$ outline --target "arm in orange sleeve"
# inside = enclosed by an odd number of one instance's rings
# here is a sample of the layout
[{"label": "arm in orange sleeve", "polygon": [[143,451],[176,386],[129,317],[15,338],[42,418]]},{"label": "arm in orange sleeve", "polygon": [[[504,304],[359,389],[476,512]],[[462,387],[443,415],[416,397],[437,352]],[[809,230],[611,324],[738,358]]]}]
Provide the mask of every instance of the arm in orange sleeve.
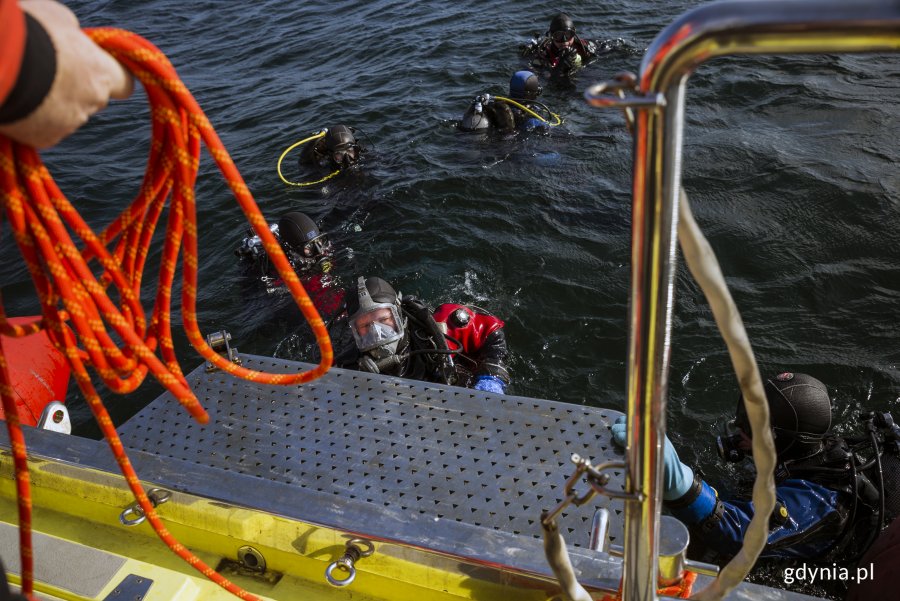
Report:
[{"label": "arm in orange sleeve", "polygon": [[0,106],[2,106],[13,87],[19,74],[25,42],[25,20],[16,0],[0,0],[0,21],[3,25],[0,31]]},{"label": "arm in orange sleeve", "polygon": [[[18,142],[37,148],[44,148],[54,145],[84,124],[90,116],[105,107],[111,98],[127,98],[133,90],[133,78],[123,66],[86,36],[72,11],[56,0],[0,0],[0,9],[3,13],[2,45],[11,44],[11,55],[0,54],[3,78],[14,79],[0,107],[0,133]],[[22,48],[12,44],[16,39]],[[7,29],[14,35],[7,36]]]},{"label": "arm in orange sleeve", "polygon": [[[11,123],[25,118],[35,110],[49,93],[57,71],[56,52],[50,37],[41,23],[26,11],[22,11],[16,2],[5,1],[3,9],[10,5],[19,12],[12,15],[17,28],[20,19],[23,26],[21,45],[21,51],[17,53],[18,64],[3,65],[3,69],[11,74],[15,71],[16,75],[11,86],[0,105],[0,125]],[[14,35],[20,32],[14,31]]]}]

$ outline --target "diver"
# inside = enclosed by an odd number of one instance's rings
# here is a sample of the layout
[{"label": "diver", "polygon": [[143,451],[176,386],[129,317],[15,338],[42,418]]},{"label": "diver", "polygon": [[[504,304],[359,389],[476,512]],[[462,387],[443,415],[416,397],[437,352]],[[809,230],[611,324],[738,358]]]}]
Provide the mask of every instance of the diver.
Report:
[{"label": "diver", "polygon": [[538,130],[546,133],[550,127],[561,124],[560,117],[543,104],[537,101],[543,90],[536,75],[530,71],[523,70],[515,72],[509,82],[509,97],[495,96],[484,94],[477,96],[469,106],[458,126],[462,131],[477,131],[491,129],[503,134],[509,134],[517,131],[527,131]]},{"label": "diver", "polygon": [[[317,309],[324,314],[333,315],[343,303],[343,290],[330,273],[337,254],[342,256],[353,253],[348,250],[336,254],[331,243],[309,216],[300,212],[288,212],[280,217],[277,223],[270,224],[269,228],[279,242],[289,262],[294,269]],[[262,282],[268,294],[288,292],[285,285],[270,260],[260,238],[251,231],[234,252],[244,263],[248,275]]]},{"label": "diver", "polygon": [[339,367],[470,388],[503,394],[511,380],[506,365],[508,354],[503,321],[478,308],[456,304],[443,304],[434,311],[416,297],[399,295],[389,283],[378,277],[359,277],[356,288],[346,291],[348,324],[354,340],[354,347],[345,349],[334,361]]},{"label": "diver", "polygon": [[[357,166],[367,149],[360,144],[355,134],[357,129],[343,125],[335,125],[294,143],[282,152],[277,164],[278,175],[283,182],[295,186],[306,186],[321,183],[344,171],[350,170]],[[298,159],[298,164],[301,170],[307,170],[310,166],[330,170],[329,174],[321,178],[310,181],[298,182],[293,182],[286,179],[282,172],[281,165],[286,155],[297,146],[302,146]]]},{"label": "diver", "polygon": [[315,144],[305,145],[298,158],[300,166],[317,165],[334,169],[344,169],[349,168],[358,163],[362,152],[362,148],[355,137],[355,129],[344,125],[336,125],[325,130],[325,134],[317,140]]},{"label": "diver", "polygon": [[583,39],[577,35],[575,26],[571,17],[565,13],[558,13],[551,21],[548,31],[542,36],[536,36],[528,43],[521,47],[521,56],[529,59],[533,67],[540,70],[548,69],[552,78],[567,78],[596,58],[599,52],[598,46],[595,42]]},{"label": "diver", "polygon": [[[896,490],[900,467],[900,430],[888,413],[867,415],[864,420],[865,435],[857,438],[843,437],[831,433],[831,402],[825,385],[810,375],[785,372],[766,380],[764,385],[777,456],[775,472],[776,506],[770,518],[768,540],[760,558],[833,561],[856,561],[870,546],[881,529],[900,513],[900,490]],[[754,513],[749,491],[721,497],[696,471],[681,462],[672,444],[666,436],[664,450],[663,500],[667,509],[690,528],[691,534],[691,556],[699,560],[725,562],[741,549],[744,534]],[[751,452],[750,428],[742,396],[738,402],[732,434],[716,439],[720,457],[729,462],[740,462]],[[613,440],[620,446],[625,446],[626,436],[624,417],[612,426]]]}]

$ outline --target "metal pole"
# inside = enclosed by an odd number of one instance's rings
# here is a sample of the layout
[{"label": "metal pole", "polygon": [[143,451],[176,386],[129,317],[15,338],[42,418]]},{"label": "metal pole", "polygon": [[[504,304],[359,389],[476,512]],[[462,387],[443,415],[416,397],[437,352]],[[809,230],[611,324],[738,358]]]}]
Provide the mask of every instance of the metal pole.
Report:
[{"label": "metal pole", "polygon": [[[625,556],[623,576],[623,599],[649,601],[656,598],[659,525],[662,498],[661,483],[662,470],[661,457],[665,423],[675,260],[676,222],[678,195],[664,194],[664,190],[679,181],[678,160],[669,164],[649,164],[643,182],[635,181],[632,217],[632,290],[630,302],[630,328],[627,414],[630,434],[627,456],[626,490],[644,493],[644,502],[626,502],[624,528]],[[680,127],[668,127],[654,122],[669,119],[669,113],[640,111],[635,122],[635,136],[644,139],[648,147],[635,149],[635,172],[638,173],[638,150],[645,150],[649,157],[660,157],[665,140],[659,136],[650,136],[649,132],[680,131]]]},{"label": "metal pole", "polygon": [[628,435],[626,489],[643,495],[644,501],[625,503],[625,554],[622,597],[627,601],[646,601],[656,599],[659,520],[661,505],[661,452],[664,433],[673,302],[673,285],[684,105],[686,81],[693,69],[711,57],[735,54],[768,54],[900,51],[900,4],[897,0],[859,1],[743,0],[706,5],[684,15],[658,35],[643,58],[638,88],[647,98],[660,93],[665,97],[664,108],[638,111],[635,126],[634,175],[632,223],[632,280],[630,300],[627,391]]}]

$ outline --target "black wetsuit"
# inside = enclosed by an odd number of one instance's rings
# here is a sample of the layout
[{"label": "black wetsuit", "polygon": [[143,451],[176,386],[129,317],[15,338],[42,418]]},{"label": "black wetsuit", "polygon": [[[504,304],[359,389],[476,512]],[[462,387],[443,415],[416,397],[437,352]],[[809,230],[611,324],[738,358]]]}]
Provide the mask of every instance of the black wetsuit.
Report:
[{"label": "black wetsuit", "polygon": [[575,72],[595,59],[598,53],[597,45],[592,41],[582,39],[576,36],[572,46],[559,48],[555,45],[550,37],[545,37],[528,45],[522,47],[522,56],[531,59],[531,65],[538,69],[549,69],[551,77],[571,77]]},{"label": "black wetsuit", "polygon": [[[270,230],[281,244],[288,260],[300,279],[303,287],[324,319],[338,315],[343,308],[344,290],[330,273],[332,266],[332,257],[330,253],[317,257],[307,257],[295,251],[282,241],[279,235],[277,225],[271,225]],[[234,253],[240,258],[248,278],[263,284],[268,293],[287,293],[287,288],[271,261],[258,236],[249,234]]]},{"label": "black wetsuit", "polygon": [[[461,341],[448,340],[444,333],[433,317],[433,311],[415,297],[409,296],[401,300],[401,310],[407,321],[407,333],[396,350],[400,360],[399,365],[386,374],[412,379],[458,386],[471,387],[481,378],[496,378],[502,381],[504,386],[510,382],[506,364],[508,353],[507,345],[501,322],[492,326],[489,334],[478,338],[476,343],[465,340]],[[345,369],[358,369],[361,355],[355,345],[346,347],[335,360],[335,364]],[[450,345],[458,349],[450,353]]]},{"label": "black wetsuit", "polygon": [[[824,439],[823,450],[810,458],[779,464],[776,469],[776,508],[770,519],[768,542],[760,556],[761,559],[788,559],[830,561],[858,558],[871,543],[879,530],[880,490],[874,462],[863,464],[845,439],[830,435]],[[666,507],[692,530],[690,557],[710,561],[723,562],[731,558],[741,547],[744,534],[754,513],[749,490],[720,498],[717,492],[696,473],[694,484],[682,498],[665,502]],[[900,463],[896,452],[881,454],[884,473],[894,476],[892,482],[885,481],[886,523],[896,516],[900,505],[896,478]]]}]

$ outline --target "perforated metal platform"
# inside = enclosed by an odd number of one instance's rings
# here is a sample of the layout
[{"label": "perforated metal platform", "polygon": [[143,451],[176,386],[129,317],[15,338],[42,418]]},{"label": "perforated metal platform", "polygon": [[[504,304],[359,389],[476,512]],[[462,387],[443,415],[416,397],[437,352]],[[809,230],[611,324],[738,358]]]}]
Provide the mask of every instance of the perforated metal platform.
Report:
[{"label": "perforated metal platform", "polygon": [[[194,423],[167,392],[119,428],[125,446],[160,456],[281,483],[292,484],[347,499],[539,539],[540,510],[554,507],[561,499],[564,482],[574,470],[569,458],[574,452],[598,462],[623,456],[612,444],[609,426],[621,413],[609,410],[470,390],[336,369],[310,384],[291,387],[261,386],[218,372],[206,374],[203,365],[188,376],[193,389],[211,415],[209,426]],[[610,508],[610,535],[613,542],[622,539],[622,502],[597,497],[583,508],[570,507],[559,521],[569,544],[586,546],[592,512],[601,505]],[[257,356],[241,355],[247,368],[288,373],[308,369],[310,365]],[[622,488],[623,473],[615,471],[609,488]]]}]

